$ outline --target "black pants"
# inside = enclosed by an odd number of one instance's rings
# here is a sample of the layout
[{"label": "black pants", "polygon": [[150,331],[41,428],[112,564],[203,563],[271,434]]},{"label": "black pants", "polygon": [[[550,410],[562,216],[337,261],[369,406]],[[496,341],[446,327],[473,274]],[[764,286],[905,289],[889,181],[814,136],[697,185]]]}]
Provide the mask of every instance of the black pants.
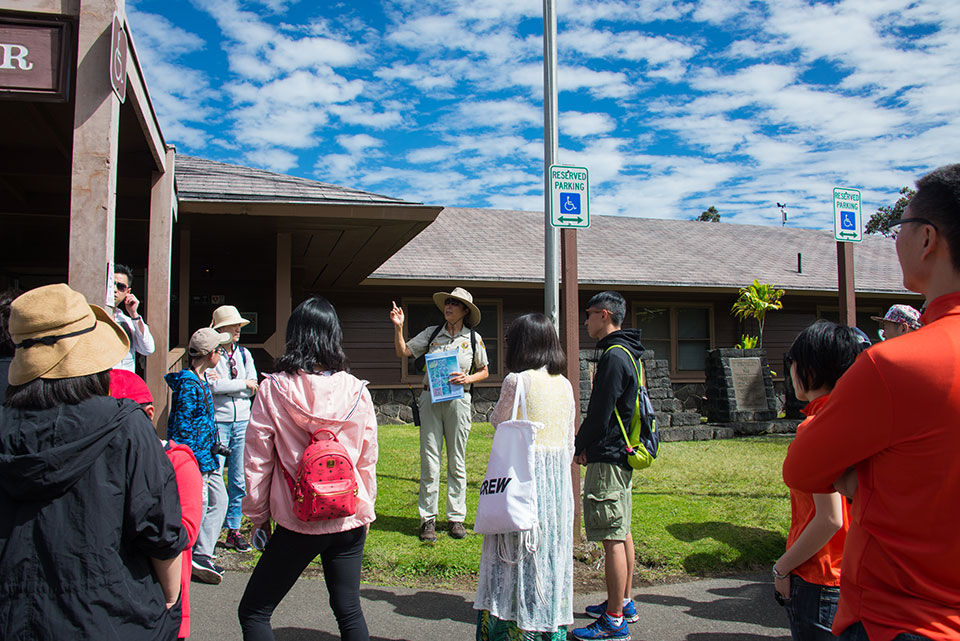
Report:
[{"label": "black pants", "polygon": [[250,578],[238,608],[238,614],[245,641],[273,641],[274,637],[270,623],[272,613],[292,587],[308,564],[319,554],[332,610],[337,620],[341,638],[345,641],[369,641],[368,629],[360,605],[359,592],[362,556],[367,529],[362,526],[345,532],[320,535],[311,535],[296,533],[278,526],[270,540]]}]

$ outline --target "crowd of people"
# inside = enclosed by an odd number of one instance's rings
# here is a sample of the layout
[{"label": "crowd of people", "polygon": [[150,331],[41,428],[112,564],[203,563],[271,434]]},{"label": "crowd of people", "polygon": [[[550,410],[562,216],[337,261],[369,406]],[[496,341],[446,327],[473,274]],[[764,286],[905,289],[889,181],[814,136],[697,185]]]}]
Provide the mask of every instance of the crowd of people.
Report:
[{"label": "crowd of people", "polygon": [[[165,640],[190,637],[189,579],[219,584],[223,571],[214,557],[217,544],[246,553],[252,546],[240,532],[242,514],[253,524],[253,547],[263,550],[237,608],[244,640],[273,639],[271,616],[308,564],[319,556],[341,639],[369,640],[359,594],[364,544],[376,511],[378,446],[375,408],[365,382],[349,374],[339,318],[332,304],[318,295],[301,302],[288,319],[284,352],[261,381],[249,351],[238,343],[246,321],[234,306],[221,306],[189,342],[184,369],[165,376],[173,397],[164,441],[156,436],[151,390],[135,372],[137,356],[153,352],[153,339],[140,313],[130,270],[117,265],[113,311],[92,305],[64,283],[0,295],[0,366],[4,398],[0,417],[0,639],[104,638]],[[801,332],[785,355],[794,392],[808,406],[782,468],[790,492],[791,522],[785,551],[773,565],[775,598],[783,605],[794,640],[943,641],[960,638],[960,538],[953,532],[960,498],[960,291],[960,165],[950,165],[921,178],[903,219],[892,222],[905,287],[926,296],[924,312],[896,304],[883,316],[877,345],[855,329],[820,320]],[[542,313],[525,314],[512,322],[505,335],[506,376],[490,420],[494,428],[522,417],[538,426],[532,452],[537,530],[484,535],[475,603],[477,640],[631,639],[629,625],[641,619],[633,595],[632,472],[621,426],[632,418],[641,383],[636,365],[643,351],[639,330],[622,328],[627,306],[620,293],[605,290],[589,299],[583,320],[599,354],[590,401],[578,430],[573,387],[563,375],[566,359],[552,324]],[[442,386],[428,373],[418,399],[420,440],[419,539],[436,542],[441,452],[447,450],[446,526],[451,539],[467,537],[465,452],[471,425],[470,387],[489,376],[485,346],[476,330],[481,314],[469,292],[460,287],[433,295],[443,320],[406,340],[404,311],[394,303],[390,312],[398,358],[452,358]],[[581,501],[587,539],[602,544],[607,600],[584,609],[594,622],[573,630],[573,462],[585,467]]]}]

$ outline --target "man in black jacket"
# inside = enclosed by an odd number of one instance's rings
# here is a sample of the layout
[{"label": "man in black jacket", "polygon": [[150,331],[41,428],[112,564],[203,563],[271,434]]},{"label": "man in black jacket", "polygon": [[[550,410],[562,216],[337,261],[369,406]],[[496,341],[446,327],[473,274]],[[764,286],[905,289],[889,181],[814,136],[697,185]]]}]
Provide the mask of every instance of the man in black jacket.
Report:
[{"label": "man in black jacket", "polygon": [[605,555],[605,573],[608,597],[607,602],[586,608],[586,614],[598,619],[589,627],[573,630],[575,639],[630,639],[627,624],[639,619],[631,594],[634,562],[634,545],[630,529],[632,506],[632,469],[627,462],[626,443],[614,410],[617,410],[624,425],[629,425],[634,412],[638,389],[635,369],[627,353],[620,349],[609,349],[613,345],[622,345],[638,360],[643,350],[638,329],[620,329],[627,308],[623,298],[618,292],[606,291],[593,296],[587,306],[585,324],[591,337],[597,339],[597,349],[600,353],[587,412],[575,440],[575,461],[587,467],[584,479],[583,517],[588,540],[602,542]]}]

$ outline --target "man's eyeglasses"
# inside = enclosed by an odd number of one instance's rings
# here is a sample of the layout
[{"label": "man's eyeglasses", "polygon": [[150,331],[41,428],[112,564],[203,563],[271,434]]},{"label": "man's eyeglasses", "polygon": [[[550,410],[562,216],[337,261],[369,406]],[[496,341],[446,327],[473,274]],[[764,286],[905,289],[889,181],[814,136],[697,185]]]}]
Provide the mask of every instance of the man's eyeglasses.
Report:
[{"label": "man's eyeglasses", "polygon": [[589,310],[585,310],[585,315],[586,319],[589,319],[591,314],[602,314],[604,310],[595,310],[587,309]]},{"label": "man's eyeglasses", "polygon": [[116,289],[121,293],[127,291],[129,287],[128,285],[124,283],[119,281],[115,281],[114,284]]},{"label": "man's eyeglasses", "polygon": [[899,233],[900,227],[903,223],[917,223],[930,225],[936,230],[938,230],[938,226],[931,220],[921,217],[910,217],[908,218],[900,218],[894,220],[887,224],[887,229]]}]

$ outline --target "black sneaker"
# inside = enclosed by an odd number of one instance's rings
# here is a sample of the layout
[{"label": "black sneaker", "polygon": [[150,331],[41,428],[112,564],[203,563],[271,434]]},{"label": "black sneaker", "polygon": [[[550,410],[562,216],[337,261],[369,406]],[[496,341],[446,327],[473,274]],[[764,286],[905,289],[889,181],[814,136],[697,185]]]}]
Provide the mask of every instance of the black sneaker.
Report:
[{"label": "black sneaker", "polygon": [[435,519],[431,519],[426,521],[421,525],[419,533],[419,539],[424,542],[435,542],[437,539],[436,532]]},{"label": "black sneaker", "polygon": [[192,577],[200,582],[215,585],[221,583],[222,579],[223,569],[215,566],[209,557],[201,556],[194,556],[192,560]]},{"label": "black sneaker", "polygon": [[242,553],[248,552],[252,549],[250,545],[237,530],[230,529],[223,544],[223,547],[235,550]]},{"label": "black sneaker", "polygon": [[466,532],[463,522],[451,522],[449,525],[449,534],[451,538],[456,539],[462,539],[466,537]]}]

